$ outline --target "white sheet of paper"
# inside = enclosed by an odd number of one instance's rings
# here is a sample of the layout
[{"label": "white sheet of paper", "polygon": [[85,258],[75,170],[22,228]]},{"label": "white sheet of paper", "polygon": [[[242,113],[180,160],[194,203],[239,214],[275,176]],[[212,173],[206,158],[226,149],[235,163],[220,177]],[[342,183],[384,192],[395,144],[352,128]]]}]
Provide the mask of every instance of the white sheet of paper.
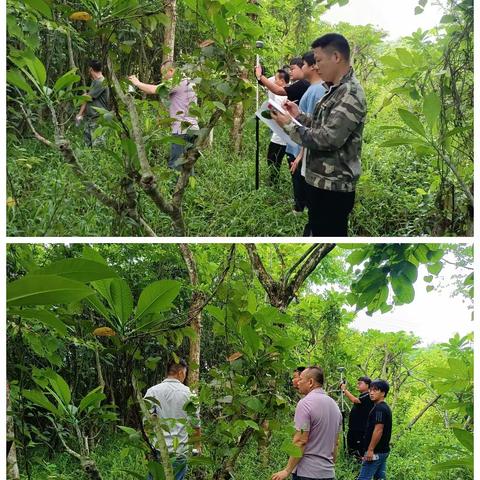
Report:
[{"label": "white sheet of paper", "polygon": [[[299,144],[293,141],[278,123],[273,120],[269,120],[268,118],[262,117],[261,112],[268,109],[268,103],[272,104],[272,100],[268,100],[263,102],[259,109],[254,113],[272,132],[277,134],[284,142],[289,144],[295,147],[297,147]],[[301,126],[302,124],[293,119],[296,123],[296,124]]]},{"label": "white sheet of paper", "polygon": [[275,100],[273,99],[269,99],[268,102],[268,104],[272,106],[272,107],[280,112],[281,113],[290,116],[291,120],[297,125],[301,126],[301,123],[299,122],[290,115],[283,107],[283,105],[282,105]]},{"label": "white sheet of paper", "polygon": [[[293,146],[298,146],[298,144],[292,140],[289,136],[274,120],[268,119],[262,116],[261,112],[268,109],[268,104],[271,104],[271,100],[267,100],[260,106],[255,115],[273,131],[276,134],[285,142]],[[302,125],[298,122],[295,122],[299,125]]]}]

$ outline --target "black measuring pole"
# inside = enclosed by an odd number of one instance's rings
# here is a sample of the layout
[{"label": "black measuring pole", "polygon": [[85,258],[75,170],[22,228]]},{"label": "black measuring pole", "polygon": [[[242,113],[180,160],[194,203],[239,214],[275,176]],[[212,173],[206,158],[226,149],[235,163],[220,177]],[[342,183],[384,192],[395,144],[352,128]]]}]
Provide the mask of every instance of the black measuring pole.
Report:
[{"label": "black measuring pole", "polygon": [[260,147],[259,134],[259,119],[256,115],[256,153],[255,174],[255,189],[258,190],[259,188],[260,165],[259,158]]}]

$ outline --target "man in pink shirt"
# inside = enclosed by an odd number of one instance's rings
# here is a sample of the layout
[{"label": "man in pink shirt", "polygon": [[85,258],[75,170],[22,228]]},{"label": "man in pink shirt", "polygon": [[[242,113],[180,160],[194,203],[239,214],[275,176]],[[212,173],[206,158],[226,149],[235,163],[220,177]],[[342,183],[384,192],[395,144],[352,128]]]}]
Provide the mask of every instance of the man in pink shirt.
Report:
[{"label": "man in pink shirt", "polygon": [[[175,120],[172,125],[172,135],[183,140],[183,144],[172,143],[170,157],[167,165],[171,168],[180,169],[179,160],[188,146],[194,143],[195,137],[192,131],[199,129],[197,119],[189,113],[190,106],[197,103],[197,97],[193,89],[192,83],[187,79],[182,79],[179,84],[173,87],[169,93],[169,117]],[[152,95],[157,94],[159,85],[147,84],[140,81],[134,74],[128,77],[131,83],[145,93]],[[175,68],[171,62],[162,66],[162,73],[163,81],[166,82],[172,79],[175,73]]]},{"label": "man in pink shirt", "polygon": [[297,404],[294,420],[296,431],[293,438],[293,444],[300,448],[302,453],[300,457],[290,457],[287,466],[282,470],[272,475],[271,480],[284,480],[292,474],[292,480],[335,480],[334,464],[336,459],[339,435],[342,427],[342,418],[340,410],[334,400],[323,391],[324,376],[323,371],[320,367],[309,367],[301,373],[298,383],[298,390],[304,396]]}]

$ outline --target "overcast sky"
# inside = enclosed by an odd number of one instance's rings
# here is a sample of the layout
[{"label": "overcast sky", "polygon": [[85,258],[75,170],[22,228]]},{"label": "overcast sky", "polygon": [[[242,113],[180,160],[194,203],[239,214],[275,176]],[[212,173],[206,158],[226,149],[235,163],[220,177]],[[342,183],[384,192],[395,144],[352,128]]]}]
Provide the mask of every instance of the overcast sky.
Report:
[{"label": "overcast sky", "polygon": [[423,345],[445,342],[456,333],[464,335],[473,330],[472,314],[461,296],[451,297],[453,288],[449,283],[449,279],[453,274],[458,273],[458,269],[453,265],[445,264],[440,276],[434,281],[446,286],[426,293],[426,284],[422,278],[428,274],[424,266],[420,266],[418,279],[415,285],[415,298],[413,303],[396,307],[390,312],[386,314],[377,313],[369,317],[364,311],[360,312],[350,326],[360,331],[365,331],[369,329],[375,329],[385,332],[391,332],[403,330],[407,332],[412,332],[417,336],[421,337]]},{"label": "overcast sky", "polygon": [[408,36],[419,28],[426,30],[438,25],[440,20],[444,13],[440,7],[430,4],[436,0],[430,0],[422,14],[415,15],[414,10],[418,4],[418,0],[349,0],[348,4],[342,7],[336,5],[333,7],[322,16],[322,20],[334,23],[344,21],[354,25],[364,25],[371,24],[379,27],[383,30],[389,33],[389,39],[395,40],[403,36]]}]

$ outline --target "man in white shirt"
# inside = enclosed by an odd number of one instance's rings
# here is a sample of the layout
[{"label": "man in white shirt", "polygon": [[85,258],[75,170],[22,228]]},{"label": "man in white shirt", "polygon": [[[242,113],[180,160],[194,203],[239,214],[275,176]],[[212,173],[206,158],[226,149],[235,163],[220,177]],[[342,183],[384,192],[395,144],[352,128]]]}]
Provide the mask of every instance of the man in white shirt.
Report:
[{"label": "man in white shirt", "polygon": [[[183,359],[176,363],[169,363],[167,371],[167,377],[160,383],[148,389],[144,398],[147,400],[151,399],[152,408],[151,409],[152,414],[162,419],[162,424],[168,424],[168,431],[163,428],[163,433],[168,450],[173,459],[173,468],[175,475],[175,480],[183,480],[187,471],[187,454],[189,449],[186,422],[191,421],[195,431],[195,437],[197,440],[196,448],[200,450],[199,440],[200,436],[200,428],[198,414],[195,419],[189,418],[184,406],[189,402],[192,396],[191,389],[184,384],[187,373],[187,364]],[[155,437],[153,443],[155,447],[157,441]]]}]

